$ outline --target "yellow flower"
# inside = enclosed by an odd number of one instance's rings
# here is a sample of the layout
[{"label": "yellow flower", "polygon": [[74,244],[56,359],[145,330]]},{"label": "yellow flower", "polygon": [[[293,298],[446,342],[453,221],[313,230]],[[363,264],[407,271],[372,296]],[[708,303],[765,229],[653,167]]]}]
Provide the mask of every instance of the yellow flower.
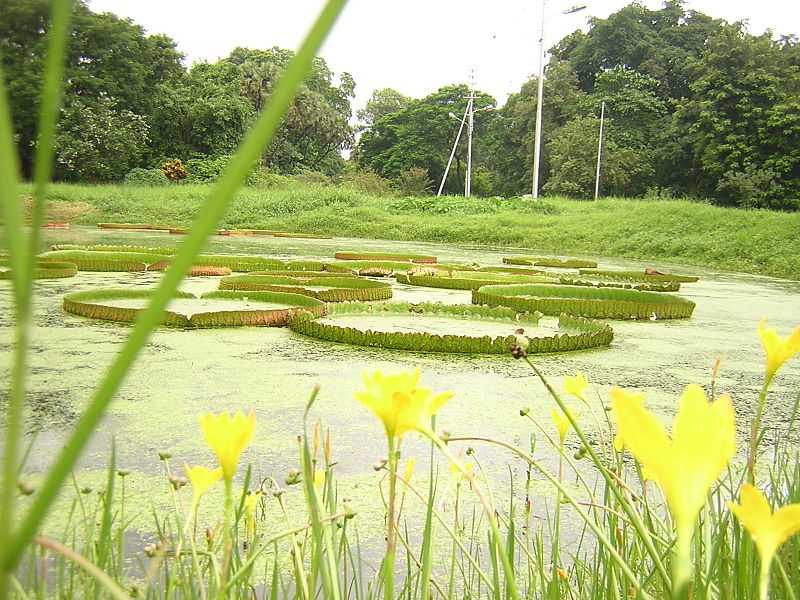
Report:
[{"label": "yellow flower", "polygon": [[780,546],[796,533],[800,531],[800,504],[792,504],[784,506],[773,513],[765,496],[756,488],[749,484],[744,484],[741,490],[740,505],[733,502],[728,503],[729,507],[752,537],[758,549],[762,564],[769,565],[777,550]]},{"label": "yellow flower", "polygon": [[774,329],[766,328],[766,319],[762,319],[758,327],[761,342],[766,354],[766,372],[767,382],[769,382],[784,363],[795,355],[800,353],[800,326],[796,327],[792,334],[785,339],[781,338]]},{"label": "yellow flower", "polygon": [[194,498],[193,503],[197,503],[202,495],[203,495],[217,482],[222,478],[222,468],[210,469],[204,466],[198,466],[190,467],[185,464],[185,472],[192,485]]},{"label": "yellow flower", "polygon": [[560,444],[563,444],[568,433],[571,427],[571,423],[567,415],[560,408],[555,410],[555,408],[551,410],[551,418],[558,432],[559,436]]},{"label": "yellow flower", "polygon": [[586,396],[586,391],[588,387],[588,378],[580,371],[574,376],[569,376],[564,379],[564,387],[566,392],[585,403],[588,403]]},{"label": "yellow flower", "polygon": [[[462,471],[456,463],[451,462],[449,467],[451,474],[455,477],[457,481],[461,481],[462,479],[466,479],[467,477]],[[474,467],[472,462],[466,462],[461,465],[467,473],[471,475],[473,473]]]},{"label": "yellow flower", "polygon": [[246,531],[249,538],[255,535],[256,526],[255,511],[262,492],[258,490],[247,495],[244,501]]},{"label": "yellow flower", "polygon": [[241,453],[249,445],[255,426],[255,413],[251,410],[247,417],[241,410],[232,416],[226,412],[215,415],[210,413],[202,416],[200,420],[206,442],[216,454],[225,479],[228,483],[233,479]]},{"label": "yellow flower", "polygon": [[[625,402],[636,403],[640,406],[644,406],[644,395],[641,393],[631,393],[616,387],[611,390],[612,398],[616,395],[623,397]],[[622,452],[624,449],[624,441],[622,438],[621,432],[618,430],[613,440],[614,449],[618,452]]]},{"label": "yellow flower", "polygon": [[430,433],[430,419],[453,396],[453,392],[445,392],[434,395],[430,389],[418,387],[421,372],[417,369],[411,372],[406,372],[390,375],[385,375],[379,371],[364,374],[365,390],[356,392],[355,397],[363,404],[375,413],[383,423],[388,437],[400,439],[407,432],[413,430]]},{"label": "yellow flower", "polygon": [[769,579],[769,571],[773,557],[781,545],[800,530],[800,504],[787,505],[779,509],[773,514],[768,501],[758,489],[749,484],[744,484],[741,490],[740,505],[733,502],[728,503],[729,507],[752,537],[758,550],[761,561],[761,597],[766,599]]},{"label": "yellow flower", "polygon": [[416,463],[416,459],[412,457],[407,460],[403,478],[406,484],[410,484],[410,483]]},{"label": "yellow flower", "polygon": [[622,442],[642,466],[647,477],[655,481],[664,493],[677,529],[679,557],[682,551],[688,556],[695,521],[706,500],[708,491],[735,453],[735,417],[730,398],[726,395],[709,404],[703,389],[694,384],[687,386],[681,398],[679,409],[673,423],[671,440],[660,421],[646,409],[638,397],[617,388],[612,389],[612,406]]},{"label": "yellow flower", "polygon": [[314,477],[314,485],[319,493],[324,487],[326,479],[326,475],[325,471],[320,469],[315,472]]}]

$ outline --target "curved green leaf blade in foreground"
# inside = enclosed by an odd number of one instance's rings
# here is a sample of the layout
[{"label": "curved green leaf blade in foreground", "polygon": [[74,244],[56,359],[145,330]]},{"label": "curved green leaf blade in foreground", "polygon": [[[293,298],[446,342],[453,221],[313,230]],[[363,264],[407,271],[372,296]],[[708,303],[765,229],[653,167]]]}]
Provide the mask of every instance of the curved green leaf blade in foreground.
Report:
[{"label": "curved green leaf blade in foreground", "polygon": [[137,321],[122,349],[109,368],[103,380],[41,486],[29,511],[3,557],[3,568],[9,570],[15,567],[44,519],[65,480],[152,331],[160,321],[164,310],[208,238],[213,232],[237,189],[245,179],[253,162],[258,159],[262,150],[272,139],[301,82],[308,73],[314,58],[345,4],[346,0],[328,0],[302,45],[276,86],[269,104],[247,136],[220,179],[213,187],[203,210],[195,222],[179,252],[172,261],[172,268],[165,272],[150,304]]},{"label": "curved green leaf blade in foreground", "polygon": [[[3,74],[0,69],[0,202],[8,245],[11,276],[14,285],[16,326],[15,343],[7,412],[3,465],[3,476],[0,494],[0,522],[7,523],[10,530],[16,522],[14,501],[19,463],[19,444],[21,439],[32,303],[32,284],[36,274],[34,257],[38,247],[46,187],[51,174],[54,149],[53,141],[59,109],[67,40],[69,31],[72,0],[54,0],[48,34],[48,43],[44,69],[34,173],[34,195],[31,232],[27,240],[23,228],[23,206],[19,198],[18,165],[17,154],[13,141],[13,130]],[[8,590],[8,570],[0,567],[0,597],[5,597]],[[0,545],[0,558],[4,563],[13,546],[5,542]]]}]

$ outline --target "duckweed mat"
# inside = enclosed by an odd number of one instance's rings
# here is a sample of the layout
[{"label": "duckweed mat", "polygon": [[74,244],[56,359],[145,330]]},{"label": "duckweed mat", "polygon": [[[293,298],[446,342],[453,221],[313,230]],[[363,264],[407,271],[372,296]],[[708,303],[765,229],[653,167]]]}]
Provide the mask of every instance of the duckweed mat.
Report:
[{"label": "duckweed mat", "polygon": [[[346,303],[329,306],[326,320],[321,320],[309,313],[301,312],[288,323],[293,331],[314,338],[353,345],[412,351],[476,354],[501,354],[509,352],[517,337],[513,331],[527,327],[537,328],[542,313],[521,313],[510,308],[467,305],[446,305],[435,303],[391,303],[379,304]],[[527,336],[529,341],[528,353],[540,353],[570,351],[610,345],[614,332],[607,324],[562,314],[557,327],[564,332],[540,336]],[[391,318],[399,317],[420,319],[420,327],[424,327],[424,319],[430,317],[453,319],[453,334],[443,334],[420,331],[377,331],[335,324],[335,318],[363,315]],[[457,333],[464,320],[471,321],[483,320],[508,323],[509,335],[492,336],[488,335],[479,336]]]},{"label": "duckweed mat", "polygon": [[389,283],[354,277],[295,277],[249,274],[251,275],[236,275],[222,278],[219,285],[221,290],[238,290],[242,291],[259,290],[280,291],[306,295],[327,302],[366,301],[386,300],[392,298],[392,289]]},{"label": "duckweed mat", "polygon": [[695,302],[670,294],[614,288],[602,288],[562,285],[531,285],[488,285],[472,292],[472,300],[474,304],[493,306],[505,306],[521,311],[538,311],[548,315],[559,315],[563,313],[583,317],[625,320],[635,319],[649,319],[653,320],[690,318],[694,310]]},{"label": "duckweed mat", "polygon": [[[189,328],[237,327],[246,326],[282,326],[301,310],[319,317],[326,311],[324,302],[302,295],[277,292],[253,292],[245,294],[240,292],[214,291],[198,297],[188,292],[178,292],[170,306],[173,310],[165,311],[161,325]],[[141,290],[117,288],[78,292],[65,295],[63,301],[64,310],[73,314],[96,319],[119,322],[133,322],[152,297],[152,289]],[[220,310],[206,310],[215,304],[229,305]],[[175,310],[182,307],[183,311]]]}]

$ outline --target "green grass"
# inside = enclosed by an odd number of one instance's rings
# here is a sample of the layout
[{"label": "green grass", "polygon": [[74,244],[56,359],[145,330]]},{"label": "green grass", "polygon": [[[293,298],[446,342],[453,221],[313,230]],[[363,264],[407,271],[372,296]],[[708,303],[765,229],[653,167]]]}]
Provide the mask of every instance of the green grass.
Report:
[{"label": "green grass", "polygon": [[[397,198],[375,197],[342,187],[325,187],[294,184],[281,188],[245,188],[239,191],[219,226],[227,229],[245,228],[280,229],[347,237],[456,243],[474,243],[525,248],[559,254],[578,254],[681,263],[800,280],[800,214],[732,209],[685,201],[655,201],[605,198],[596,203],[549,197],[543,201],[447,198]],[[54,219],[63,214],[75,223],[92,224],[102,221],[167,223],[177,226],[189,225],[200,209],[209,188],[186,185],[154,188],[55,184],[48,190]]]}]

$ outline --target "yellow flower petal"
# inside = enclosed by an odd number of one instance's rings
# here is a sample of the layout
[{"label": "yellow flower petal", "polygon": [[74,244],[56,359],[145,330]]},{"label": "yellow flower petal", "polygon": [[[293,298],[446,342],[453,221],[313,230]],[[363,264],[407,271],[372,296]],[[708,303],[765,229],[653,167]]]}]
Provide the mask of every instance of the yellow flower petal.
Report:
[{"label": "yellow flower petal", "polygon": [[411,372],[402,372],[397,374],[385,375],[379,371],[363,375],[364,389],[355,393],[355,397],[368,408],[373,411],[383,423],[388,437],[400,439],[407,432],[413,430],[428,432],[430,419],[453,395],[452,391],[433,395],[430,389],[418,387],[421,372],[417,369]]},{"label": "yellow flower petal", "polygon": [[222,468],[210,469],[204,466],[198,466],[190,467],[185,464],[185,472],[192,485],[195,501],[199,500],[201,496],[207,492],[212,486],[222,478]]},{"label": "yellow flower petal", "polygon": [[319,493],[324,487],[326,479],[326,475],[325,471],[320,469],[315,472],[314,477],[314,485]]},{"label": "yellow flower petal", "polygon": [[243,451],[249,444],[252,437],[255,425],[255,413],[251,410],[247,416],[241,410],[232,416],[226,412],[215,415],[211,413],[201,416],[200,421],[206,442],[216,455],[223,472],[226,481],[231,481],[235,475],[239,459]]},{"label": "yellow flower petal", "polygon": [[410,484],[411,479],[413,474],[416,463],[416,459],[412,457],[407,460],[403,478],[406,484]]},{"label": "yellow flower petal", "polygon": [[743,526],[750,534],[756,544],[762,563],[762,568],[768,569],[771,562],[779,547],[791,537],[800,531],[800,504],[793,504],[782,507],[773,514],[766,498],[758,489],[749,484],[743,484],[740,494],[740,505],[729,501],[728,506]]},{"label": "yellow flower petal", "polygon": [[559,434],[560,444],[563,444],[568,433],[571,427],[570,419],[559,409],[551,409],[551,419],[555,426]]},{"label": "yellow flower petal", "polygon": [[786,339],[782,339],[774,329],[766,327],[766,320],[764,319],[759,323],[758,330],[762,345],[765,351],[766,357],[766,376],[768,381],[771,380],[784,363],[800,352],[800,326],[796,327],[794,331]]},{"label": "yellow flower petal", "polygon": [[564,387],[566,392],[572,395],[576,398],[586,403],[588,402],[586,396],[586,391],[588,387],[588,378],[581,372],[577,372],[575,376],[569,376],[564,379]]},{"label": "yellow flower petal", "polygon": [[250,493],[246,496],[244,501],[245,515],[245,524],[248,537],[251,537],[255,535],[256,525],[255,511],[262,492],[259,490]]},{"label": "yellow flower petal", "polygon": [[622,441],[641,465],[647,477],[653,479],[662,489],[676,524],[679,544],[688,545],[699,512],[706,502],[707,493],[735,453],[735,425],[733,408],[729,397],[724,396],[712,403],[708,402],[702,388],[690,384],[682,395],[679,409],[674,421],[672,440],[667,434],[665,429],[655,416],[646,409],[641,398],[617,388],[612,389],[612,406]]}]

